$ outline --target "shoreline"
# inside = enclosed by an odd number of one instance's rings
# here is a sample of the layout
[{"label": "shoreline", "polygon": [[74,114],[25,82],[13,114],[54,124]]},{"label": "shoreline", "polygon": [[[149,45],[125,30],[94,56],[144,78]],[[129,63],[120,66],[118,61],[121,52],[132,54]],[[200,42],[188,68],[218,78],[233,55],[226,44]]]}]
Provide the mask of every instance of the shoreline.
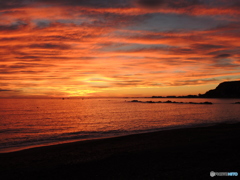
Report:
[{"label": "shoreline", "polygon": [[209,176],[210,171],[223,172],[240,172],[240,150],[238,144],[240,137],[240,123],[230,124],[221,123],[213,126],[166,130],[161,131],[108,138],[74,142],[48,146],[38,147],[10,153],[0,153],[0,175],[6,179],[87,179],[134,179],[181,178],[191,177],[197,179],[201,179]]},{"label": "shoreline", "polygon": [[[152,133],[156,132],[173,130],[182,129],[194,128],[203,127],[215,126],[219,124],[223,124],[224,122],[222,123],[207,123],[197,124],[179,125],[163,127],[158,128],[149,130],[140,130],[130,133],[119,135],[113,135],[98,137],[74,139],[60,141],[50,142],[39,144],[32,145],[20,147],[11,147],[0,150],[0,154],[11,153],[22,151],[35,148],[39,148],[49,146],[53,146],[62,144],[77,143],[75,142],[89,141],[96,140],[109,139],[122,137],[134,135],[139,135],[143,134]],[[235,122],[226,122],[228,124],[237,123]]]}]

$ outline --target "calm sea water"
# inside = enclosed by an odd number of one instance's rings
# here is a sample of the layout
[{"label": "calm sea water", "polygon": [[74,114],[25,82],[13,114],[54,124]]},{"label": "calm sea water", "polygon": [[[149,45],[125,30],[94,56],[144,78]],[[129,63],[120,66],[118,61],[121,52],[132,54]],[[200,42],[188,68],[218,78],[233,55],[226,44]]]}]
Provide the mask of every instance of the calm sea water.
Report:
[{"label": "calm sea water", "polygon": [[8,152],[37,146],[54,144],[77,140],[82,140],[117,136],[155,131],[172,128],[181,128],[191,126],[200,126],[225,122],[231,123],[240,121],[240,104],[231,104],[240,100],[240,99],[157,99],[148,98],[137,99],[144,101],[150,100],[155,101],[163,101],[170,100],[180,102],[201,102],[210,101],[214,103],[213,105],[195,104],[170,104],[162,103],[158,104],[140,103],[134,103],[128,102],[135,98],[122,99],[124,98],[100,98],[98,99],[42,99],[0,99],[0,152]]}]

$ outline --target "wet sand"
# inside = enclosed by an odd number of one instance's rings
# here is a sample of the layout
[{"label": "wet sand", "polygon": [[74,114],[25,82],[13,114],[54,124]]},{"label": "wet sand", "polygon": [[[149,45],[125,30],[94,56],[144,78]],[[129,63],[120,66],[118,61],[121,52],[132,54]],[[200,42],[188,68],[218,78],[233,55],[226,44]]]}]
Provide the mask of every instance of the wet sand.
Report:
[{"label": "wet sand", "polygon": [[80,180],[87,179],[146,179],[203,179],[210,178],[210,171],[221,172],[240,172],[240,149],[239,145],[240,139],[240,123],[236,124],[223,124],[207,127],[189,128],[174,130],[167,130],[163,131],[97,140],[82,141],[43,147],[34,148],[16,152],[0,154],[0,175],[1,179],[60,179],[76,179]]}]

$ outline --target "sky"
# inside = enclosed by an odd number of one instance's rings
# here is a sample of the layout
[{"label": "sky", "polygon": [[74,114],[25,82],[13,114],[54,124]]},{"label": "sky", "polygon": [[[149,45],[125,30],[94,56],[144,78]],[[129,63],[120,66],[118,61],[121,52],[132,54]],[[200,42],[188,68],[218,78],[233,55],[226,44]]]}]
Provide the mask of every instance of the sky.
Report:
[{"label": "sky", "polygon": [[240,80],[240,0],[96,0],[0,0],[0,97],[76,97],[80,96],[93,97],[141,97],[174,95],[203,94],[208,90],[216,87],[220,82]]}]

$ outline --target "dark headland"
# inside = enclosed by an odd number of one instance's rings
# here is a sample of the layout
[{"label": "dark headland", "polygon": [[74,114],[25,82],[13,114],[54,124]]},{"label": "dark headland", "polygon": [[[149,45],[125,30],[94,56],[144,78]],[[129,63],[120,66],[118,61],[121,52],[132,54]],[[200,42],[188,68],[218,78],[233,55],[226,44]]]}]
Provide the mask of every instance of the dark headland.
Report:
[{"label": "dark headland", "polygon": [[214,89],[208,91],[204,94],[195,95],[179,96],[169,96],[165,97],[161,96],[152,96],[152,98],[240,98],[240,81],[226,81],[221,83]]},{"label": "dark headland", "polygon": [[16,152],[0,154],[0,177],[4,180],[10,179],[17,180],[38,179],[49,180],[57,179],[82,180],[101,179],[106,180],[119,179],[124,180],[147,179],[205,179],[210,178],[210,171],[221,172],[240,172],[240,148],[239,144],[240,136],[240,124],[221,124],[207,127],[200,127],[180,129],[133,135],[105,139],[84,141],[36,148]]},{"label": "dark headland", "polygon": [[240,98],[240,81],[231,81],[227,82],[224,82],[219,84],[215,89],[207,91],[203,96],[203,97],[210,98]]}]

